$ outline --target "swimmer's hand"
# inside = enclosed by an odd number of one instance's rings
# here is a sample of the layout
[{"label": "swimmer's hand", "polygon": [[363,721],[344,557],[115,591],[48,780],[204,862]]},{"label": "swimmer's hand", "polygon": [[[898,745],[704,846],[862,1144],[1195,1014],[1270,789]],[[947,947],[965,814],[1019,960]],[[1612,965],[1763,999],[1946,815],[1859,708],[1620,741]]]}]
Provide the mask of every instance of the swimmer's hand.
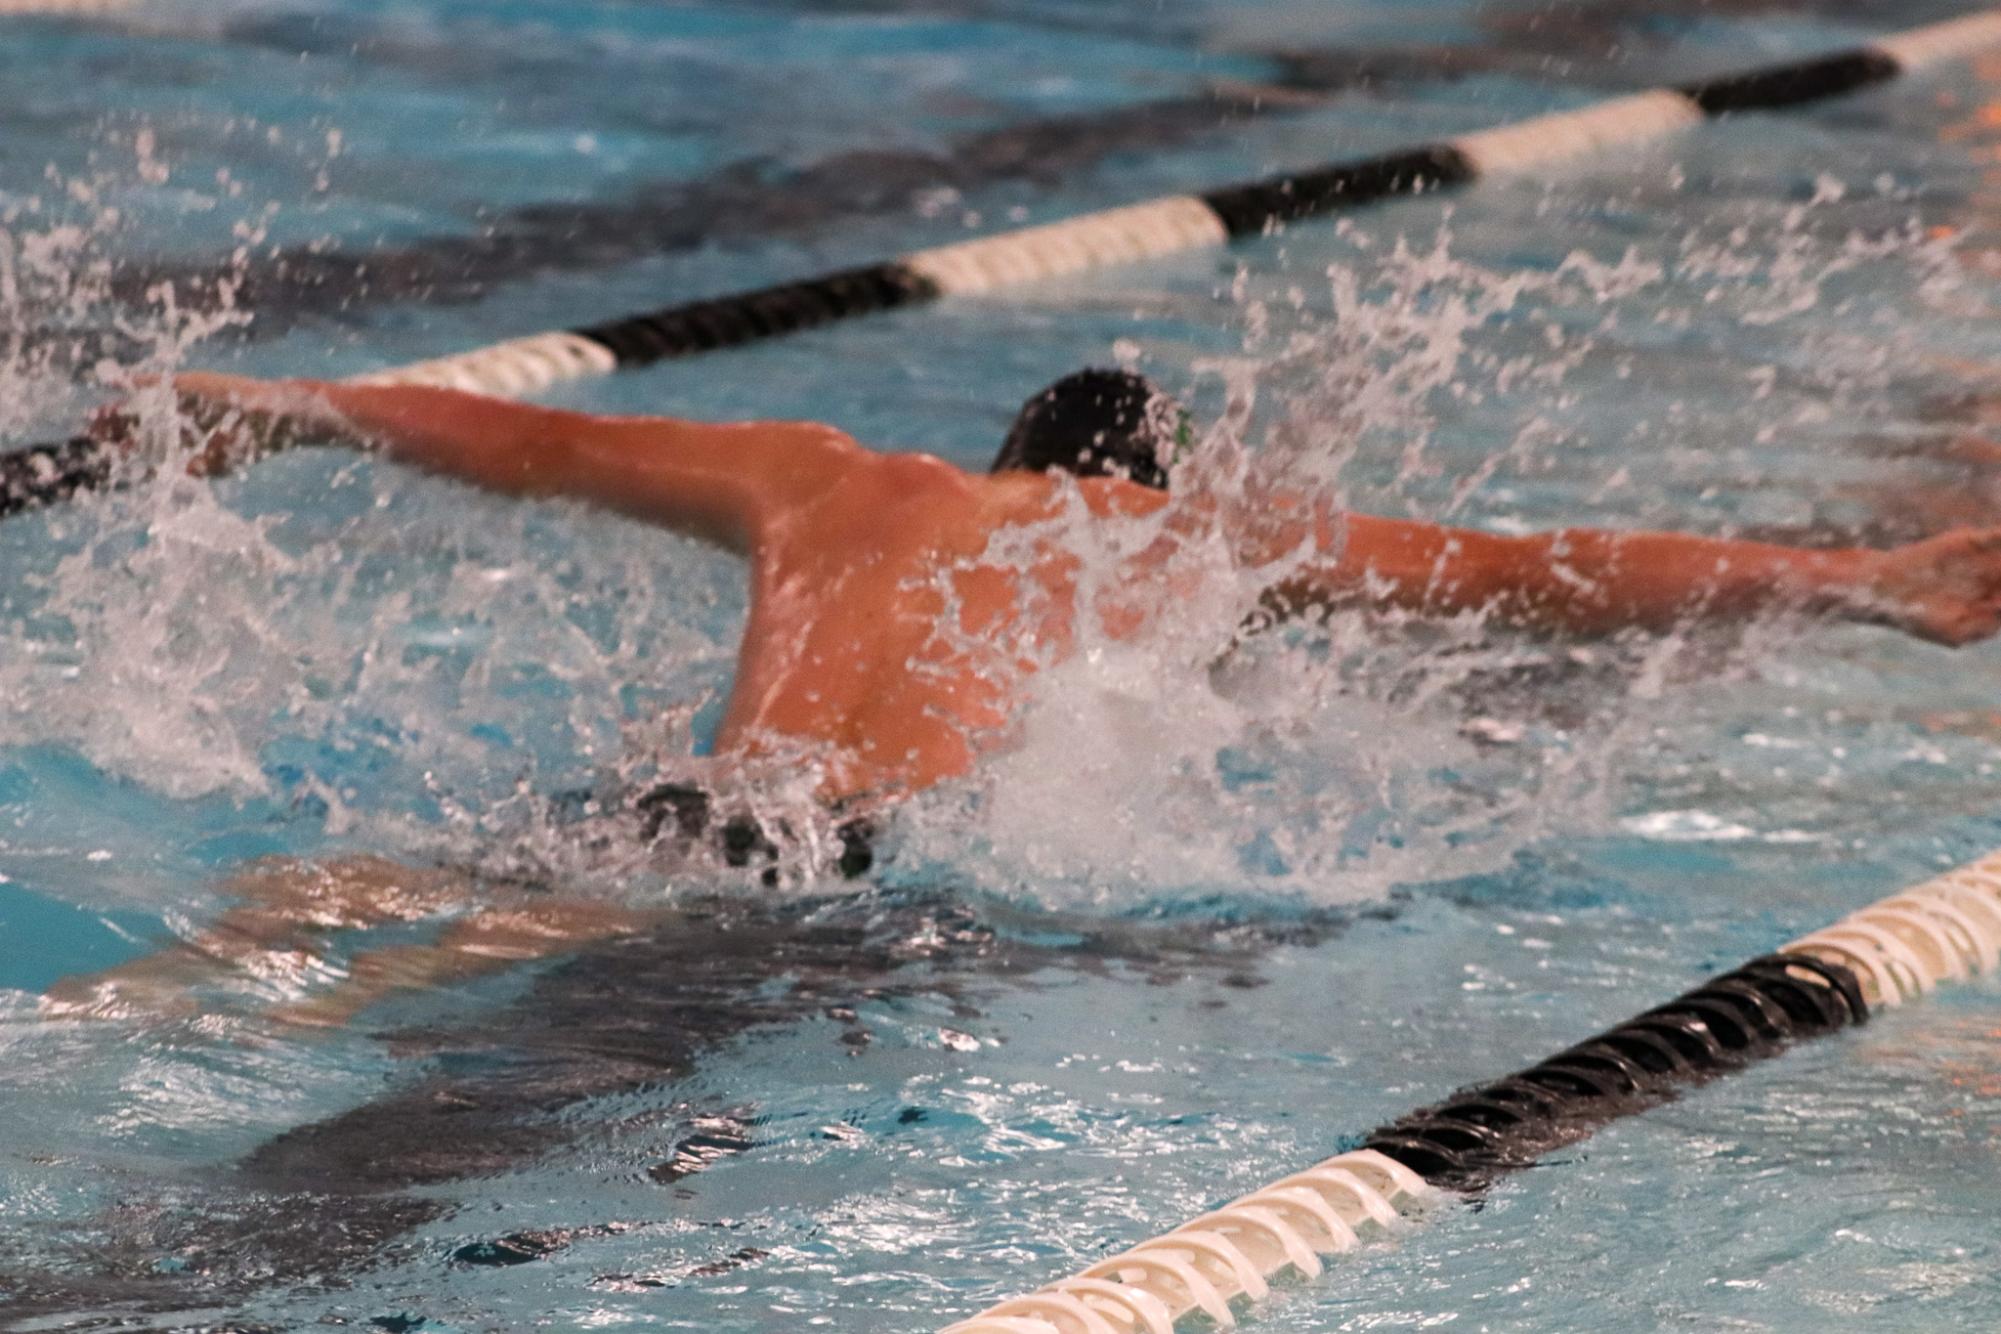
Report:
[{"label": "swimmer's hand", "polygon": [[[175,376],[170,384],[177,403],[180,444],[187,456],[187,471],[193,476],[220,476],[275,453],[312,441],[340,437],[345,424],[317,392],[319,386],[309,380],[264,381],[242,376],[199,372]],[[135,451],[141,445],[140,418],[129,403],[106,408],[92,420],[92,437],[123,451]],[[142,394],[159,382],[141,381]]]},{"label": "swimmer's hand", "polygon": [[2001,529],[1958,529],[1925,541],[1871,554],[1863,567],[1864,577],[1855,602],[1858,618],[1890,625],[1929,641],[1956,647],[1984,639],[2001,630]]}]

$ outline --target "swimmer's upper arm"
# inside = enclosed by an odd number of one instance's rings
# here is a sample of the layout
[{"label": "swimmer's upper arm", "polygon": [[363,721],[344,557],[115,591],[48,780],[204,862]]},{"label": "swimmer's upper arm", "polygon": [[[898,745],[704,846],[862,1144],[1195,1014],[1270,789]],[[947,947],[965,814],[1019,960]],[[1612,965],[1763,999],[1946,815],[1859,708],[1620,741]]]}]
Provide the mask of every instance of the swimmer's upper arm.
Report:
[{"label": "swimmer's upper arm", "polygon": [[713,424],[667,418],[602,416],[529,405],[446,389],[411,386],[322,385],[312,387],[359,437],[403,461],[510,495],[575,497],[740,550],[748,550],[766,525],[811,500],[872,454],[832,427],[812,423],[768,422]]},{"label": "swimmer's upper arm", "polygon": [[1634,620],[1618,603],[1619,580],[1610,578],[1618,562],[1609,558],[1624,536],[1583,529],[1517,536],[1335,510],[1323,504],[1297,501],[1289,530],[1291,559],[1280,559],[1277,576],[1263,594],[1263,611],[1278,619],[1347,607],[1441,615],[1483,611],[1509,623],[1546,629],[1601,630]]},{"label": "swimmer's upper arm", "polygon": [[672,419],[598,419],[595,428],[570,436],[563,494],[579,496],[646,520],[670,526],[739,551],[748,551],[767,527],[818,498],[856,466],[875,457],[838,429],[810,422],[699,423]]},{"label": "swimmer's upper arm", "polygon": [[1497,585],[1519,579],[1522,553],[1512,539],[1417,521],[1388,519],[1356,513],[1339,514],[1315,505],[1309,519],[1303,517],[1293,542],[1294,558],[1282,562],[1282,573],[1265,592],[1265,610],[1283,617],[1344,606],[1368,606],[1434,613],[1461,610],[1487,600]]}]

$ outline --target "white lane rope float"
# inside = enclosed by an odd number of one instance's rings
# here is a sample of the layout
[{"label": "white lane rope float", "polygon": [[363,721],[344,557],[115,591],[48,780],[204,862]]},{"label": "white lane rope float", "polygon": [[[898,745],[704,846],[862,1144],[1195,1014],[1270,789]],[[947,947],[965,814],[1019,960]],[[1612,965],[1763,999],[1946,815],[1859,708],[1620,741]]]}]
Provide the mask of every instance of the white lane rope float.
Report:
[{"label": "white lane rope float", "polygon": [[[1885,37],[1854,50],[1609,100],[1368,159],[1291,172],[1204,192],[1139,203],[908,254],[897,259],[785,284],[677,305],[570,330],[547,332],[356,377],[362,383],[433,385],[508,397],[525,396],[560,383],[788,334],[854,317],[1075,274],[1262,235],[1288,224],[1400,197],[1427,194],[1666,136],[1708,118],[1806,105],[1890,80],[1902,73],[2001,47],[2001,10],[1991,10]],[[81,438],[0,453],[0,516],[105,485],[113,472],[110,452]],[[0,0],[0,13],[60,8],[65,0]],[[114,5],[122,0],[67,0],[71,6]]]},{"label": "white lane rope float", "polygon": [[1246,1307],[1265,1299],[1275,1278],[1320,1278],[1324,1256],[1341,1254],[1405,1226],[1410,1208],[1445,1191],[1472,1192],[1613,1120],[1641,1112],[1808,1038],[1829,1035],[1930,992],[1943,982],[1993,976],[2001,966],[2001,851],[1978,862],[1891,896],[1511,1076],[1463,1089],[1368,1135],[1363,1147],[1295,1173],[1059,1281],[949,1326],[942,1334],[1172,1334],[1185,1320],[1206,1319],[1210,1328],[1234,1329]]},{"label": "white lane rope float", "polygon": [[1168,197],[911,253],[891,261],[788,284],[705,300],[566,331],[548,333],[360,377],[366,382],[436,384],[506,395],[526,394],[563,381],[768,338],[869,313],[973,295],[1258,236],[1288,224],[1401,196],[1424,194],[1665,136],[1711,117],[1792,107],[1842,95],[1933,64],[2001,46],[2001,9],[1893,35],[1852,51],[1609,100],[1369,159],[1292,172],[1197,194]]}]

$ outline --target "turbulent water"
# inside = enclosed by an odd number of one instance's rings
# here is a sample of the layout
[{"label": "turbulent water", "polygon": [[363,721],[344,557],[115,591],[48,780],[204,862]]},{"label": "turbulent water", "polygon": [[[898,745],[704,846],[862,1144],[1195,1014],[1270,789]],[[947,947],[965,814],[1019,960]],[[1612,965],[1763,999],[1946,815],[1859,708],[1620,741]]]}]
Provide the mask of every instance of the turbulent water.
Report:
[{"label": "turbulent water", "polygon": [[[247,801],[347,845],[587,878],[592,864],[552,818],[563,793],[616,784],[701,748],[727,681],[746,594],[735,562],[691,542],[569,505],[513,503],[332,451],[307,451],[219,483],[179,475],[173,403],[158,385],[137,390],[154,463],[130,487],[11,524],[13,649],[0,664],[0,743],[72,750],[104,774],[174,799]],[[1051,904],[1124,908],[1200,898],[1368,899],[1396,884],[1500,865],[1554,827],[1574,836],[1614,828],[1629,784],[1651,776],[1654,733],[1689,706],[1696,681],[1758,678],[1783,660],[1795,634],[1785,625],[1588,645],[1540,642],[1463,617],[1445,624],[1352,614],[1241,639],[1236,632],[1282,567],[1243,567],[1218,543],[1187,542],[1175,565],[1199,588],[1135,642],[1115,641],[1086,620],[1077,654],[1028,680],[1018,724],[973,779],[923,801],[894,831],[910,866]],[[1241,277],[1230,296],[1248,330],[1243,352],[1169,367],[1131,342],[1106,351],[1145,363],[1207,409],[1203,437],[1178,486],[1227,501],[1272,486],[1432,518],[1525,529],[1516,501],[1598,468],[1609,447],[1580,425],[1644,371],[1645,344],[1723,309],[1740,330],[1756,330],[1769,359],[1743,367],[1735,400],[1676,401],[1625,440],[1626,460],[1591,485],[1591,506],[1626,521],[1672,525],[1680,460],[1702,440],[1758,441],[1860,416],[1922,353],[1855,320],[1834,334],[1813,316],[1856,270],[1897,275],[1941,311],[1964,308],[1951,247],[1894,218],[1876,234],[1831,232],[1815,214],[1844,192],[1823,180],[1812,203],[1618,254],[1568,253],[1550,270],[1499,272],[1455,256],[1450,227],[1420,241],[1344,227],[1348,254],[1314,280]],[[15,235],[7,294],[17,327],[90,321],[96,249],[84,228]],[[1096,530],[1081,510],[1052,524],[1084,557],[1085,598],[1112,596],[1122,557],[1160,535],[1148,521]],[[60,348],[16,348],[8,374],[16,421],[44,421],[75,405]],[[243,317],[179,317],[163,295],[146,375],[179,365]],[[662,893],[658,877],[627,883],[635,859],[614,857],[611,892]],[[132,382],[132,368],[100,364],[92,375],[111,392]],[[987,560],[1019,561],[1004,533]]]},{"label": "turbulent water", "polygon": [[[102,1312],[184,1300],[268,1301],[272,1320],[437,1318],[653,1318],[665,1290],[688,1327],[754,1330],[876,1284],[900,1329],[1183,1215],[1465,1077],[1512,1041],[1563,1042],[1676,970],[1726,962],[1980,845],[2001,745],[1979,649],[1955,660],[1879,631],[1786,620],[1571,643],[1486,624],[1357,613],[1244,632],[1287,560],[1248,567],[1211,533],[1178,536],[1173,604],[1133,638],[1084,618],[1075,652],[1021,681],[1023,706],[972,775],[912,801],[883,830],[884,863],[853,899],[839,883],[666,866],[577,812],[656,773],[704,773],[746,608],[742,566],[701,544],[566,503],[514,503],[337,450],[303,450],[222,481],[189,478],[164,372],[233,363],[341,375],[502,319],[553,323],[533,293],[418,319],[272,311],[272,341],[232,285],[134,295],[119,274],[165,214],[250,276],[273,238],[312,236],[318,205],[184,165],[195,151],[116,116],[98,129],[97,158],[0,193],[0,437],[65,434],[95,404],[133,403],[144,442],[120,488],[0,525],[0,1068],[0,1293]],[[823,415],[875,443],[932,447],[973,468],[1050,357],[1138,366],[1191,403],[1201,434],[1175,485],[1230,508],[1287,489],[1368,511],[1520,533],[1574,522],[1880,543],[1994,517],[1992,237],[1918,188],[1919,170],[1816,146],[1784,189],[1748,188],[1697,150],[1549,190],[1532,182],[1285,236],[1226,256],[896,321],[569,391],[581,407]],[[401,999],[371,1028],[309,1042],[255,1015],[326,988],[369,945],[422,940],[436,921],[333,936],[316,956],[208,989],[192,1017],[87,1024],[45,1016],[35,994],[60,978],[198,935],[225,907],[227,876],[256,857],[357,853],[461,865],[622,905],[745,914],[737,937],[701,915],[647,947]],[[1513,1315],[1506,1196],[1402,1273],[1393,1252],[1367,1261],[1367,1290],[1415,1323],[1447,1302],[1504,1326]],[[1001,565],[1053,537],[1081,554],[1084,600],[1125,597],[1123,557],[1163,537],[1155,521],[1090,522],[1079,510],[992,543]],[[1992,1118],[1977,1014],[1958,1013],[1951,1088],[1909,1075],[1894,1116]],[[318,117],[265,144],[279,177],[353,171],[355,132]],[[1912,1240],[1885,1292],[1954,1293],[1969,1261]],[[538,1236],[515,1289],[462,1248]],[[1988,1206],[1954,1196],[1944,1167],[1923,1188],[1941,1235]],[[1846,1272],[1811,1241],[1826,1228],[1773,1222],[1806,1273]],[[1330,1298],[1282,1308],[1275,1328],[1367,1319]],[[1744,1114],[1774,1123],[1814,1102],[1759,1084]],[[436,220],[384,194],[369,217],[394,237]],[[758,799],[783,812],[807,801],[801,775],[770,770]],[[1659,1125],[1679,1191],[1701,1195],[1689,1147]],[[1312,123],[1261,140],[1275,156],[1323,151]],[[1616,1156],[1589,1183],[1599,1202],[1642,1168]],[[1461,1259],[1485,1287],[1417,1294]],[[764,278],[759,259],[712,248],[701,264]],[[376,54],[419,68],[421,24]],[[565,159],[626,150],[611,127],[586,150],[561,133]],[[963,201],[932,191],[912,214],[928,226]],[[1601,1291],[1563,1270],[1558,1312]],[[1873,1103],[1844,1085],[1824,1096],[1844,1116]],[[631,305],[624,271],[590,299]],[[1527,1203],[1565,1222],[1560,1187]]]}]

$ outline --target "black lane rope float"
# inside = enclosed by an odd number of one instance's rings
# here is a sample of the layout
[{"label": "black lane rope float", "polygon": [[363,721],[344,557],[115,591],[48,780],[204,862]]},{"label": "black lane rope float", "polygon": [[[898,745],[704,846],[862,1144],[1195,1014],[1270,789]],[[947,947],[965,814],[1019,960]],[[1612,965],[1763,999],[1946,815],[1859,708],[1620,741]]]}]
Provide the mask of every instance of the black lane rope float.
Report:
[{"label": "black lane rope float", "polygon": [[[1245,121],[1321,108],[1341,92],[1455,78],[1524,66],[1529,58],[1517,52],[1437,45],[1360,51],[1294,50],[1259,56],[1278,68],[1275,83],[1212,80],[1198,92],[1073,114],[1035,118],[961,135],[937,150],[889,147],[843,151],[779,174],[757,158],[731,162],[698,178],[644,181],[616,197],[530,204],[481,214],[476,232],[431,235],[369,250],[295,244],[237,262],[207,260],[123,265],[109,284],[112,299],[140,303],[162,282],[199,295],[228,288],[235,310],[254,310],[257,318],[232,336],[266,338],[286,333],[307,317],[346,317],[374,305],[417,299],[433,304],[472,301],[502,284],[550,273],[595,270],[728,240],[809,234],[838,221],[906,213],[920,190],[976,191],[1013,181],[1045,186],[1120,154],[1160,150],[1225,133]],[[353,47],[354,33],[325,31],[322,15],[303,31],[288,21],[269,34],[270,43],[294,52],[309,34],[316,52]],[[116,356],[131,346],[122,335],[93,331],[85,357]]]},{"label": "black lane rope float", "polygon": [[1458,1091],[1439,1104],[1413,1112],[1371,1133],[1364,1146],[1402,1163],[1435,1186],[1476,1192],[1502,1173],[1531,1165],[1551,1150],[1584,1138],[1610,1121],[1655,1107],[1681,1091],[1779,1053],[1792,1043],[1865,1022],[1869,1011],[1856,976],[1848,967],[1802,954],[1761,957],[1515,1074]]},{"label": "black lane rope float", "polygon": [[[524,395],[559,383],[794,333],[838,321],[1263,235],[1285,225],[1398,197],[1420,195],[1605,149],[1655,139],[1713,116],[1792,107],[1842,95],[1913,70],[2001,45],[2001,9],[1887,36],[1859,49],[1672,88],[1638,93],[1390,154],[1280,175],[1202,193],[1169,197],[908,254],[900,258],[790,283],[676,305],[573,329],[543,333],[356,378],[365,383],[424,384],[506,396]],[[86,437],[0,455],[0,516],[98,487],[111,472]]]},{"label": "black lane rope float", "polygon": [[1613,1121],[1658,1106],[1682,1092],[1782,1053],[1797,1042],[1839,1032],[1950,981],[2001,972],[2001,852],[1872,905],[1513,1074],[1466,1088],[1377,1129],[1356,1149],[1302,1170],[1048,1286],[948,1327],[943,1334],[1171,1334],[1184,1319],[1203,1318],[1225,1330],[1286,1271],[1311,1280],[1323,1272],[1322,1256],[1342,1253],[1407,1222],[1404,1212],[1445,1190],[1470,1194]]},{"label": "black lane rope float", "polygon": [[[415,299],[431,304],[473,301],[500,284],[550,273],[601,269],[729,239],[810,233],[835,221],[906,213],[919,190],[977,190],[1010,181],[1045,185],[1122,153],[1162,149],[1226,132],[1243,121],[1318,109],[1343,92],[1506,72],[1529,78],[1558,49],[1576,50],[1576,32],[1554,20],[1508,35],[1503,48],[1434,44],[1387,48],[1246,50],[1235,54],[1273,66],[1272,82],[1214,79],[1191,93],[1071,114],[1034,118],[961,135],[939,149],[884,147],[845,151],[775,174],[761,159],[736,160],[698,178],[642,181],[616,197],[535,203],[481,213],[476,232],[429,235],[370,249],[293,244],[238,260],[143,261],[119,266],[107,293],[115,301],[143,303],[161,282],[195,297],[227,289],[235,311],[255,311],[256,320],[232,330],[232,338],[271,338],[310,317],[348,317],[371,306]],[[437,73],[442,47],[428,42],[379,44],[379,28],[317,13],[255,16],[223,24],[217,39],[304,56],[383,57],[412,72]],[[128,355],[138,343],[122,330],[51,330],[32,336],[70,339],[83,362]],[[1596,36],[1633,18],[1588,25]],[[1566,83],[1576,87],[1578,61],[1567,62]]]},{"label": "black lane rope float", "polygon": [[[959,136],[937,149],[885,148],[842,151],[778,174],[756,158],[733,161],[697,178],[644,181],[617,196],[559,202],[542,201],[480,215],[476,232],[431,235],[369,250],[297,244],[237,262],[212,260],[135,264],[114,274],[108,294],[117,302],[141,302],[161,282],[199,295],[228,287],[234,309],[255,311],[256,319],[232,336],[267,338],[287,332],[309,317],[344,318],[375,305],[418,299],[432,305],[469,302],[504,284],[551,273],[590,271],[700,248],[721,239],[811,235],[836,223],[908,213],[913,199],[926,190],[978,191],[1006,183],[1051,184],[1122,154],[1160,150],[1225,133],[1246,120],[1323,105],[1339,89],[1214,83],[1202,92],[1084,113],[1029,119]],[[117,355],[129,336],[93,332],[88,354]]]}]

